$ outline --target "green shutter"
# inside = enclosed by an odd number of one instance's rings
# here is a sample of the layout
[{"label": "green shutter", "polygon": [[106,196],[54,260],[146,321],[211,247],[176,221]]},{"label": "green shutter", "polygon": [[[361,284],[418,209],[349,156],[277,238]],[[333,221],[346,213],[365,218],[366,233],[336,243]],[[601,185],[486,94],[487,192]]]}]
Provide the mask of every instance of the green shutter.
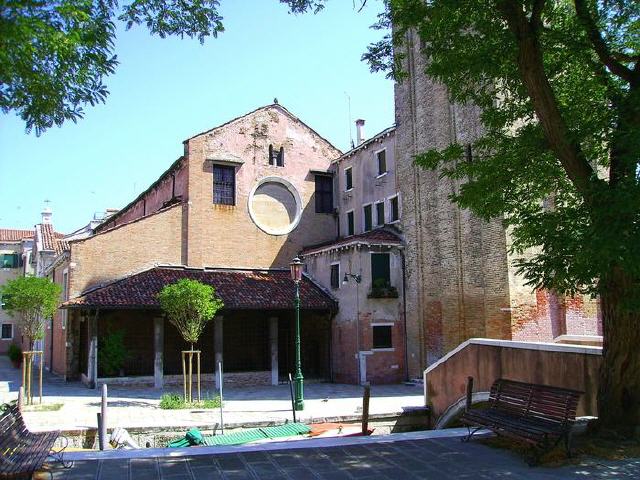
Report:
[{"label": "green shutter", "polygon": [[383,281],[385,286],[390,285],[390,259],[389,254],[383,253],[382,254],[372,253],[371,256],[371,261],[372,283],[375,286],[380,285]]}]

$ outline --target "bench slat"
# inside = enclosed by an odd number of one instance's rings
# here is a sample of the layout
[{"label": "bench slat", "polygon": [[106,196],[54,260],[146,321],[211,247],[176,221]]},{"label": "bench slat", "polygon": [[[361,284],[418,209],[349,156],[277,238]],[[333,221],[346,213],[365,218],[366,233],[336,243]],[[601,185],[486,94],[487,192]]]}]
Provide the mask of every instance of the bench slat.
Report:
[{"label": "bench slat", "polygon": [[483,410],[467,410],[461,418],[462,422],[475,427],[483,427],[488,428],[501,435],[538,445],[542,444],[546,445],[552,441],[559,440],[561,436],[566,436],[574,421],[580,397],[584,392],[559,387],[526,383],[504,379],[498,379],[492,385],[489,397],[490,408]]},{"label": "bench slat", "polygon": [[47,432],[30,432],[27,427],[17,405],[6,409],[0,417],[0,474],[7,475],[29,475],[42,466],[59,435],[59,431]]}]

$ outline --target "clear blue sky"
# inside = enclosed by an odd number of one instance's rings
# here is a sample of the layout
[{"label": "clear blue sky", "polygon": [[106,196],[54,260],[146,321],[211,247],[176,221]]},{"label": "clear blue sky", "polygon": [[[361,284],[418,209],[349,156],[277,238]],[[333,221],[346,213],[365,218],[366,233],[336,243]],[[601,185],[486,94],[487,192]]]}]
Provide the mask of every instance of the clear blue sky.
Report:
[{"label": "clear blue sky", "polygon": [[393,84],[381,74],[372,74],[360,58],[369,43],[378,39],[382,33],[370,29],[381,6],[379,2],[371,2],[358,14],[349,0],[334,0],[318,15],[293,16],[276,0],[223,0],[221,6],[226,32],[202,45],[196,40],[152,37],[143,26],[126,32],[119,26],[116,50],[120,63],[115,74],[106,80],[110,93],[105,105],[86,108],[84,120],[51,129],[40,137],[25,134],[23,122],[14,115],[0,115],[0,228],[32,228],[39,220],[45,199],[50,199],[56,231],[69,232],[87,223],[95,212],[111,207],[121,208],[153,182],[182,152],[182,140],[277,99],[280,103],[341,149],[349,148],[349,117],[345,92],[350,96],[352,119],[367,119],[366,132],[371,135],[393,124]]}]

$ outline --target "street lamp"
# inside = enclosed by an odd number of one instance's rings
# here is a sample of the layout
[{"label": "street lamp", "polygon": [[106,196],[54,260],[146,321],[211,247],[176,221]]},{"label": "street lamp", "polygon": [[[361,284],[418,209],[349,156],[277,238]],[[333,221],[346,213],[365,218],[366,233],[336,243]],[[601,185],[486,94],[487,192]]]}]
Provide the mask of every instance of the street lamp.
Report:
[{"label": "street lamp", "polygon": [[343,284],[344,284],[348,283],[350,277],[354,279],[356,283],[360,284],[362,279],[360,274],[345,273],[343,280]]},{"label": "street lamp", "polygon": [[296,314],[295,333],[295,344],[296,368],[294,380],[295,390],[295,396],[294,407],[296,411],[300,411],[304,409],[303,381],[303,377],[301,369],[301,352],[300,329],[300,282],[302,278],[302,270],[303,264],[297,256],[290,264],[291,277],[296,286],[296,290],[294,304]]}]

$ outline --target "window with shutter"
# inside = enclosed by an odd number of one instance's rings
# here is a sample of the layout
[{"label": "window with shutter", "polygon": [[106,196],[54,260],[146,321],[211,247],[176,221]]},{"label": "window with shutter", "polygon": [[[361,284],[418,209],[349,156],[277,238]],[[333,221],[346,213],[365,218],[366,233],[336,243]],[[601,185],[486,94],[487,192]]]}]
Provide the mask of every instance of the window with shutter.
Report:
[{"label": "window with shutter", "polygon": [[385,213],[384,202],[380,202],[376,204],[377,226],[381,226],[385,224]]},{"label": "window with shutter", "polygon": [[386,159],[386,150],[383,150],[376,153],[378,165],[378,175],[381,175],[387,172]]},{"label": "window with shutter", "polygon": [[390,216],[390,222],[394,222],[398,220],[399,220],[399,211],[398,198],[397,196],[390,199],[390,211],[391,209]]},{"label": "window with shutter", "polygon": [[1,329],[0,338],[4,340],[8,340],[13,339],[13,324],[6,323],[2,323]]},{"label": "window with shutter", "polygon": [[8,254],[0,254],[0,268],[17,268],[22,266],[22,258],[20,254],[16,253],[12,253]]},{"label": "window with shutter", "polygon": [[353,187],[353,181],[352,168],[350,167],[346,169],[345,170],[345,190],[347,191],[352,189]]},{"label": "window with shutter", "polygon": [[316,213],[333,213],[333,179],[331,176],[323,175],[315,175],[315,209]]},{"label": "window with shutter", "polygon": [[334,289],[338,289],[340,285],[340,281],[339,264],[336,263],[331,265],[331,275],[330,279],[331,287]]},{"label": "window with shutter", "polygon": [[390,285],[390,255],[387,253],[371,253],[371,265],[372,285],[375,287],[385,287]]},{"label": "window with shutter", "polygon": [[347,213],[347,233],[349,236],[354,235],[354,212],[352,211]]},{"label": "window with shutter", "polygon": [[364,232],[368,231],[372,229],[372,207],[369,203],[369,205],[364,206],[363,210],[364,216]]},{"label": "window with shutter", "polygon": [[231,205],[235,205],[235,167],[230,166],[214,165],[213,170],[213,204]]}]

